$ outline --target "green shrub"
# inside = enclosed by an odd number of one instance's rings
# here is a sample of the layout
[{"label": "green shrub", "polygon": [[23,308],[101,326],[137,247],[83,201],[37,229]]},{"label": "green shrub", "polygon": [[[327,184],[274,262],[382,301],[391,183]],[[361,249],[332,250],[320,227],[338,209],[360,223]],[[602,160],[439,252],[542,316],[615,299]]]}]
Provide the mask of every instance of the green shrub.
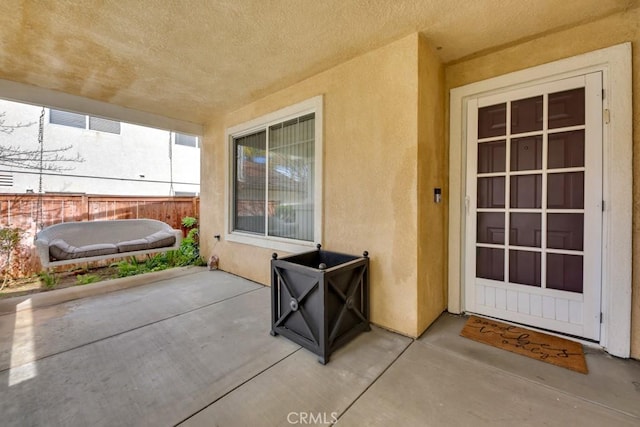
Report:
[{"label": "green shrub", "polygon": [[172,268],[178,266],[180,259],[177,251],[173,250],[174,251],[168,251],[163,254],[166,261],[167,267]]},{"label": "green shrub", "polygon": [[126,277],[135,275],[140,274],[144,272],[140,265],[138,261],[135,257],[131,257],[127,259],[119,262],[114,265],[117,269],[117,277]]},{"label": "green shrub", "polygon": [[2,283],[0,285],[0,290],[4,289],[9,277],[9,271],[13,262],[13,257],[14,251],[18,248],[23,234],[24,234],[22,230],[18,228],[8,227],[2,227],[0,230],[0,255],[5,260],[4,265],[1,266],[4,271],[4,275]]},{"label": "green shrub", "polygon": [[84,285],[97,282],[100,281],[100,277],[95,275],[89,274],[78,274],[76,277],[76,284],[79,285]]},{"label": "green shrub", "polygon": [[[197,222],[192,224],[192,227],[188,232],[186,237],[182,241],[178,251],[178,265],[183,266],[191,265],[202,266],[206,265],[206,261],[200,256],[199,247],[199,230],[196,226]],[[183,218],[183,225],[185,220],[190,217]]]},{"label": "green shrub", "polygon": [[199,231],[197,227],[197,219],[193,217],[186,217],[182,219],[182,225],[189,230],[186,237],[181,242],[180,247],[176,250],[164,252],[148,258],[143,262],[138,261],[134,256],[114,264],[118,271],[118,277],[126,277],[144,273],[164,270],[170,268],[193,265],[198,266],[206,266],[206,261],[200,256],[199,247]]},{"label": "green shrub", "polygon": [[183,218],[182,219],[181,223],[183,227],[190,229],[196,226],[198,221],[197,218],[188,216]]},{"label": "green shrub", "polygon": [[144,269],[148,272],[160,271],[169,268],[166,257],[165,257],[163,252],[147,259],[144,264]]},{"label": "green shrub", "polygon": [[45,271],[41,271],[43,272],[38,273],[38,275],[43,286],[47,289],[53,289],[58,285],[59,281],[59,276],[58,278],[55,274]]}]

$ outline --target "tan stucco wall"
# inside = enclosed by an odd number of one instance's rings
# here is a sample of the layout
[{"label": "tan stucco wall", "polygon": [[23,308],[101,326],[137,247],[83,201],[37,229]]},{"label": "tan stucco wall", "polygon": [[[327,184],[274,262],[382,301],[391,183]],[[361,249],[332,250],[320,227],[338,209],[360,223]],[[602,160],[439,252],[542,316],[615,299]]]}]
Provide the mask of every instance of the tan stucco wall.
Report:
[{"label": "tan stucco wall", "polygon": [[[611,16],[604,19],[560,32],[551,34],[497,51],[449,65],[445,71],[447,92],[452,88],[541,64],[629,41],[633,42],[633,68],[635,77],[640,69],[640,55],[637,50],[640,45],[640,9],[635,9]],[[633,86],[633,138],[634,142],[633,177],[633,253],[637,254],[640,246],[640,79],[634,77]],[[633,358],[640,358],[640,271],[634,264],[633,273],[632,328],[631,353]]]},{"label": "tan stucco wall", "polygon": [[[418,336],[422,331],[421,326],[438,311],[444,310],[444,280],[437,279],[437,298],[432,301],[425,285],[418,288],[418,157],[428,160],[420,161],[421,179],[425,179],[424,191],[428,193],[435,185],[442,186],[445,179],[434,179],[443,169],[431,169],[443,152],[435,149],[437,139],[443,140],[435,129],[442,114],[442,102],[423,99],[420,110],[435,113],[420,129],[420,149],[418,142],[418,60],[420,51],[431,58],[420,66],[428,91],[442,80],[441,70],[432,52],[427,50],[416,33],[391,44],[354,59],[244,107],[207,126],[202,151],[202,201],[201,218],[204,255],[219,254],[221,269],[269,285],[269,266],[272,250],[223,241],[214,246],[213,234],[224,234],[224,189],[227,170],[224,146],[225,129],[317,95],[324,95],[324,194],[323,247],[328,250],[357,254],[369,251],[371,259],[371,318],[374,323],[410,336]],[[427,194],[428,203],[421,202],[421,217],[434,214],[439,218],[431,228],[442,222],[443,206],[433,207]],[[420,256],[429,258],[435,249],[428,245],[420,248]],[[420,282],[431,284],[424,278],[430,271],[422,269]],[[427,314],[418,322],[418,312]],[[422,307],[418,311],[418,291]],[[434,230],[422,229],[423,234]]]},{"label": "tan stucco wall", "polygon": [[[419,59],[418,68],[419,82],[418,105],[418,269],[418,331],[422,333],[446,308],[447,258],[446,245],[447,241],[448,193],[447,189],[448,151],[447,143],[444,137],[444,67],[438,59],[435,51],[425,38],[419,37]],[[434,203],[434,188],[440,188],[442,192],[442,202],[438,204]]]}]

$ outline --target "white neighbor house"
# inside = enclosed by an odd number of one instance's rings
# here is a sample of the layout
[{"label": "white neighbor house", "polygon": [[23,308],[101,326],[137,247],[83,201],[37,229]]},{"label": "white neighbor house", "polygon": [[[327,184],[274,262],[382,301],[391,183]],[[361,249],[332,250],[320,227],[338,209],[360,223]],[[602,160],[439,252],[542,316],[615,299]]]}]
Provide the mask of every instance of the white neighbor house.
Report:
[{"label": "white neighbor house", "polygon": [[[65,164],[71,170],[57,171],[45,171],[42,175],[42,191],[113,195],[165,196],[176,195],[198,195],[200,191],[200,137],[193,136],[80,114],[45,108],[43,142],[45,150],[71,146],[63,155],[68,158],[75,158],[78,154],[84,161]],[[10,125],[34,123],[27,127],[17,128],[10,134],[0,133],[0,145],[20,147],[26,149],[38,149],[39,119],[42,111],[42,107],[0,100],[0,113],[4,113],[4,125]],[[0,164],[0,193],[39,192],[39,170],[29,170]]]}]

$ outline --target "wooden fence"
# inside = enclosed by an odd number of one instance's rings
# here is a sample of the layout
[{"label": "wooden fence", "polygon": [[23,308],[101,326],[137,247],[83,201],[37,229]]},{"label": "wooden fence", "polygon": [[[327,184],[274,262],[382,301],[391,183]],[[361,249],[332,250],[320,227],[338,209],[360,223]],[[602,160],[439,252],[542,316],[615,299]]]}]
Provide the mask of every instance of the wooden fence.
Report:
[{"label": "wooden fence", "polygon": [[40,264],[33,245],[34,236],[39,229],[54,224],[63,222],[143,218],[156,219],[170,224],[173,228],[181,229],[181,219],[187,216],[199,217],[199,197],[156,197],[56,194],[0,194],[0,227],[14,227],[23,230],[23,236],[20,247],[14,254],[14,261],[11,266],[5,266],[5,259],[0,259],[0,269],[3,274],[7,269],[12,277],[28,276],[40,271]]}]

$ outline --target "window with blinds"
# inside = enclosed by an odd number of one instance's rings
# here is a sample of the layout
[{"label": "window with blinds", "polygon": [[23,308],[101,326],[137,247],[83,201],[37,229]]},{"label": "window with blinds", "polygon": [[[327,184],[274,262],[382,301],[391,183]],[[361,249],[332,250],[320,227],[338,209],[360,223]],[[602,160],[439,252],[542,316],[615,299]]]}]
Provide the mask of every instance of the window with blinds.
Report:
[{"label": "window with blinds", "polygon": [[107,119],[89,116],[89,129],[104,132],[112,133],[116,134],[120,134],[120,130],[121,126],[120,122]]},{"label": "window with blinds", "polygon": [[55,124],[83,129],[88,129],[97,131],[117,134],[121,134],[121,123],[117,121],[70,112],[54,109],[50,109],[49,120],[50,123]]},{"label": "window with blinds", "polygon": [[315,185],[315,114],[311,113],[289,120],[270,125],[265,128],[247,135],[233,138],[233,230],[259,235],[291,239],[310,242],[314,241]]},{"label": "window with blinds", "polygon": [[72,127],[81,128],[83,129],[86,128],[86,116],[81,114],[74,113],[60,110],[50,109],[50,123],[55,124]]}]

